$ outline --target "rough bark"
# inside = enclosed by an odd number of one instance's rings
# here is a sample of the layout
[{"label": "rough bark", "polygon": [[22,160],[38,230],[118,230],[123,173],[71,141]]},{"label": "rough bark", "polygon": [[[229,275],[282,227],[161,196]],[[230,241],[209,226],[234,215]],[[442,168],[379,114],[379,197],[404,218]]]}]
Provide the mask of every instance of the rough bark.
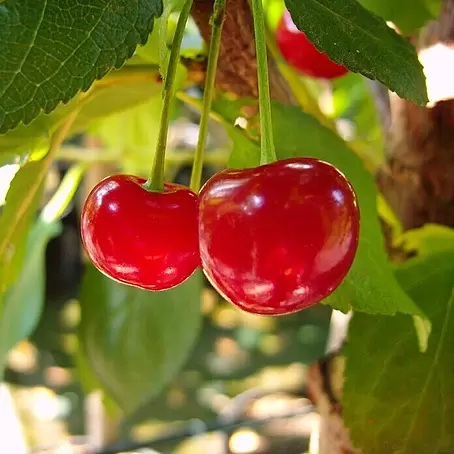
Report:
[{"label": "rough bark", "polygon": [[[248,0],[226,0],[226,15],[223,29],[216,83],[217,87],[238,97],[258,97],[257,70],[253,22],[251,11]],[[270,89],[271,97],[284,103],[296,103],[291,91],[280,73],[274,60],[269,57]],[[212,0],[195,0],[193,5],[192,16],[196,23],[205,42],[209,42],[211,34],[211,28],[209,21],[212,11]]]},{"label": "rough bark", "polygon": [[431,22],[425,27],[418,44],[418,51],[430,53],[437,48],[427,49],[435,44],[443,44],[446,48],[443,54],[446,58],[426,59],[425,69],[430,100],[432,105],[428,107],[421,107],[405,101],[395,96],[391,96],[391,113],[392,125],[389,131],[389,142],[387,162],[377,175],[377,181],[383,193],[402,222],[404,229],[416,228],[426,223],[431,222],[454,226],[454,100],[448,98],[453,97],[454,78],[450,78],[451,82],[445,85],[439,77],[445,77],[454,63],[454,0],[446,0],[438,21]]},{"label": "rough bark", "polygon": [[361,454],[361,451],[355,448],[350,440],[348,431],[343,424],[342,415],[342,407],[340,403],[343,381],[344,359],[342,355],[338,353],[334,353],[311,365],[307,379],[306,387],[308,397],[316,406],[320,416],[319,439],[319,454]]}]

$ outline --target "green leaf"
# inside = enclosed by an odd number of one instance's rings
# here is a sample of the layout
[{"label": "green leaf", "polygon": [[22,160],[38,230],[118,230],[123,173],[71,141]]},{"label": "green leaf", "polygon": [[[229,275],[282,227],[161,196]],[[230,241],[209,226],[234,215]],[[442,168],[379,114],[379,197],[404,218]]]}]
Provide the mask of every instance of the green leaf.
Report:
[{"label": "green leaf", "polygon": [[26,253],[27,258],[17,280],[13,286],[8,289],[4,295],[0,297],[0,303],[3,302],[0,318],[0,380],[3,376],[8,353],[17,343],[30,335],[36,327],[42,311],[44,301],[45,281],[45,252],[48,241],[59,234],[61,230],[61,224],[56,222],[48,223],[39,220],[30,232]]},{"label": "green leaf", "polygon": [[343,416],[354,444],[366,454],[398,453],[403,454],[446,454],[454,452],[453,422],[454,418],[454,295],[454,252],[449,251],[410,260],[397,270],[397,277],[403,287],[428,316],[433,325],[427,351],[421,354],[418,350],[411,318],[402,314],[393,317],[377,316],[355,313],[350,323],[347,344],[344,352],[346,356],[345,381],[343,396]]},{"label": "green leaf", "polygon": [[145,169],[145,175],[153,164],[154,156],[154,151],[156,147],[159,131],[159,123],[162,105],[162,97],[159,91],[145,103],[114,115],[108,117],[94,124],[91,128],[91,135],[100,139],[105,147],[110,151],[115,151],[118,155],[123,156],[122,165],[122,171],[134,174],[143,174]]},{"label": "green leaf", "polygon": [[[142,104],[161,91],[161,85],[158,81],[158,67],[146,66],[142,67],[126,67],[119,71],[112,72],[103,80],[104,84],[96,85],[91,91],[89,97],[85,102],[71,130],[71,134],[81,131],[94,122],[108,116]],[[27,126],[21,125],[4,135],[0,135],[0,153],[18,153],[41,146],[46,143],[47,135],[72,112],[80,100],[76,98],[65,105],[60,105],[50,114],[42,113]]]},{"label": "green leaf", "polygon": [[297,27],[305,33],[318,49],[324,52],[333,60],[345,66],[353,72],[358,72],[371,79],[376,79],[398,94],[402,98],[410,100],[416,104],[425,105],[428,101],[424,74],[422,66],[417,57],[415,49],[408,41],[386,25],[384,20],[365,9],[355,0],[286,0],[286,4]]},{"label": "green leaf", "polygon": [[153,25],[153,19],[161,14],[163,9],[162,0],[92,0],[88,2],[68,2],[64,0],[22,0],[3,3],[0,12],[0,64],[2,71],[0,82],[0,132],[4,133],[21,123],[28,124],[42,111],[49,113],[62,102],[66,103],[80,91],[86,91],[94,81],[103,77],[113,68],[118,68],[131,56],[139,43],[145,44]]},{"label": "green leaf", "polygon": [[400,0],[397,2],[393,0],[358,0],[363,6],[381,17],[394,23],[400,30],[404,34],[409,35],[414,33],[428,21],[435,18],[439,13],[441,6],[441,0]]},{"label": "green leaf", "polygon": [[180,11],[184,5],[185,0],[164,0],[164,6],[162,14],[155,22],[155,26],[147,43],[143,46],[139,46],[136,53],[146,60],[153,63],[159,63],[161,74],[165,75],[167,67],[168,46],[171,45],[168,34],[169,28],[169,18],[173,12]]},{"label": "green leaf", "polygon": [[87,269],[82,285],[81,302],[82,315],[80,333],[80,339],[88,364],[105,390],[119,405],[126,413],[130,414],[156,396],[182,366],[188,357],[197,338],[201,322],[200,299],[202,279],[201,274],[197,273],[178,287],[165,292],[150,292],[120,284],[104,276],[90,265]]},{"label": "green leaf", "polygon": [[454,229],[443,225],[433,224],[426,224],[423,227],[406,231],[401,234],[399,243],[408,251],[417,251],[419,255],[429,255],[440,251],[444,251],[454,248]]},{"label": "green leaf", "polygon": [[41,198],[43,184],[49,165],[49,156],[41,160],[31,162],[22,167],[15,175],[6,196],[6,203],[0,218],[0,294],[4,292],[7,288],[16,278],[21,268],[25,253],[27,235]]},{"label": "green leaf", "polygon": [[379,216],[391,230],[391,239],[393,244],[395,244],[403,233],[403,229],[402,224],[400,220],[388,202],[383,195],[379,194],[377,201],[377,207]]},{"label": "green leaf", "polygon": [[[324,301],[343,312],[352,309],[369,313],[393,314],[399,312],[424,316],[413,301],[402,289],[395,278],[385,252],[383,238],[377,212],[377,193],[373,177],[365,168],[361,160],[347,145],[342,139],[311,116],[303,112],[299,107],[272,102],[272,113],[276,152],[279,159],[301,156],[313,157],[329,162],[338,168],[347,176],[357,193],[361,215],[361,225],[359,245],[354,263],[347,277],[336,291]],[[260,157],[259,143],[250,140],[246,154],[243,142],[236,142],[236,136],[230,135],[235,144],[230,161],[237,167],[253,167],[259,164]],[[214,103],[216,111],[223,114],[224,109],[229,120],[239,115],[240,101],[233,103],[229,101]],[[233,114],[235,105],[237,114]]]},{"label": "green leaf", "polygon": [[228,165],[231,168],[254,167],[258,166],[260,162],[259,150],[256,142],[252,141],[236,127],[230,124],[227,130],[228,134],[234,145],[234,149],[229,158]]},{"label": "green leaf", "polygon": [[[94,391],[101,390],[102,392],[102,386],[92,370],[89,366],[83,351],[79,346],[75,352],[73,357],[79,381],[83,389],[87,394]],[[121,413],[116,403],[108,396],[103,393],[102,400],[105,408],[112,418],[118,418]]]},{"label": "green leaf", "polygon": [[[128,173],[146,175],[153,164],[154,156],[158,138],[162,105],[162,95],[160,89],[141,104],[115,114],[94,123],[90,129],[90,135],[98,137],[109,151],[115,150],[118,154],[123,156],[122,165],[122,171]],[[179,63],[175,83],[178,88],[183,86],[187,77],[187,69]],[[160,88],[158,84],[154,84]]]}]

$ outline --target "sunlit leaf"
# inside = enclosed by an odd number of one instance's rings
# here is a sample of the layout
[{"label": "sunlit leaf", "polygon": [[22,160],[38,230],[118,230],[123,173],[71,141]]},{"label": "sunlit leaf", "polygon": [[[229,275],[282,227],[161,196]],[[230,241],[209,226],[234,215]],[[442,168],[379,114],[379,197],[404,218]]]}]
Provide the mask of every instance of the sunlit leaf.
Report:
[{"label": "sunlit leaf", "polygon": [[347,345],[344,352],[346,356],[345,383],[343,394],[343,417],[355,445],[369,454],[395,453],[408,454],[446,454],[454,451],[454,357],[452,353],[454,349],[454,255],[453,250],[413,259],[402,265],[396,270],[398,281],[428,316],[432,324],[432,330],[426,353],[419,352],[411,318],[400,314],[393,317],[375,316],[356,313],[350,322]]}]

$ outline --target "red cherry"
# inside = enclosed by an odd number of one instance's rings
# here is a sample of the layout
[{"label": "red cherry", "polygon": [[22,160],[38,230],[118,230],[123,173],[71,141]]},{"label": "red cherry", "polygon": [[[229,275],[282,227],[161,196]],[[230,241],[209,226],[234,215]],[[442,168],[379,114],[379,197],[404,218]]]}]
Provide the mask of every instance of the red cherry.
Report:
[{"label": "red cherry", "polygon": [[304,309],[321,301],[337,288],[351,267],[357,249],[359,233],[359,210],[354,190],[343,174],[330,164],[313,158],[292,158],[250,169],[222,171],[209,180],[200,192],[199,233],[201,261],[205,274],[215,288],[228,300],[247,312],[272,315],[292,313]]},{"label": "red cherry", "polygon": [[161,193],[148,191],[143,187],[144,179],[128,175],[113,175],[99,182],[90,193],[83,208],[81,219],[81,234],[83,243],[89,257],[96,267],[114,280],[148,290],[163,290],[171,288],[185,281],[196,269],[200,263],[198,240],[198,195],[185,187],[177,184],[165,183],[165,191]]},{"label": "red cherry", "polygon": [[319,52],[315,46],[308,39],[304,33],[297,29],[288,10],[285,10],[277,28],[276,35],[277,44],[280,51],[286,61],[302,73],[308,76],[316,78],[331,79],[337,78],[348,73],[348,69],[332,61],[326,54]]}]

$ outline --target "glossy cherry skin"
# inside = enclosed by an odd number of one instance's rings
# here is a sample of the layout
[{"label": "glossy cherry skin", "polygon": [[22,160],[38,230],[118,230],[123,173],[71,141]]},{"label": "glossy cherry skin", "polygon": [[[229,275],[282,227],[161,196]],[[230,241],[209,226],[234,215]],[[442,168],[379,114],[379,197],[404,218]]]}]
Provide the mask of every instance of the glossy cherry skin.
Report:
[{"label": "glossy cherry skin", "polygon": [[99,270],[116,281],[149,290],[165,290],[176,286],[191,276],[200,264],[198,241],[198,196],[187,188],[177,184],[165,183],[165,191],[161,193],[148,191],[142,186],[145,180],[131,175],[113,175],[98,183],[89,194],[82,211],[81,222],[81,236],[86,251],[90,259]]},{"label": "glossy cherry skin", "polygon": [[314,78],[331,79],[340,77],[348,73],[348,69],[332,61],[326,54],[319,52],[315,46],[308,39],[304,33],[297,29],[288,10],[285,10],[276,30],[276,39],[279,50],[286,61],[293,67],[303,74]]},{"label": "glossy cherry skin", "polygon": [[358,245],[360,215],[355,192],[343,174],[330,164],[311,158],[291,158],[251,169],[225,170],[212,177],[202,189],[200,195],[199,234],[201,261],[204,272],[211,283],[225,299],[250,313],[275,315],[292,313],[304,309],[321,301],[337,288],[351,267]]}]

